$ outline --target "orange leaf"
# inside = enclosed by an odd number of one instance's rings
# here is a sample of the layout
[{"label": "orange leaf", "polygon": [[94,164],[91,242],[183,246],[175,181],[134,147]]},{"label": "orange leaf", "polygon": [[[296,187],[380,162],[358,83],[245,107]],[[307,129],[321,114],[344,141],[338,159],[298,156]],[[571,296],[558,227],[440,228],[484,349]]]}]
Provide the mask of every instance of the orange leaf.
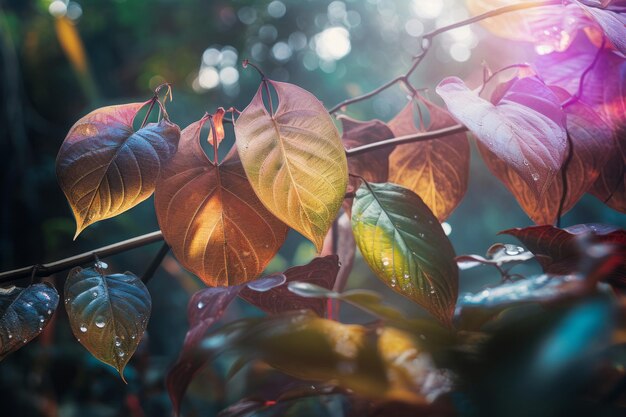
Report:
[{"label": "orange leaf", "polygon": [[[419,142],[397,146],[390,156],[390,162],[389,173],[390,181],[408,188],[418,194],[439,220],[443,221],[448,217],[461,201],[466,191],[469,172],[469,162],[470,154],[469,143],[465,133],[460,133],[437,139],[423,142]],[[411,101],[388,123],[395,136],[402,136],[419,132],[413,121],[413,107],[416,103]],[[427,131],[437,130],[457,124],[447,111],[424,99],[420,98],[429,112],[430,122]]]},{"label": "orange leaf", "polygon": [[288,228],[265,209],[250,186],[236,151],[231,153],[219,164],[213,164],[208,158],[200,145],[200,135],[202,127],[209,117],[205,117],[183,130],[178,151],[165,167],[156,187],[155,202],[157,217],[164,237],[183,266],[197,275],[209,286],[222,286],[240,284],[258,277],[277,252],[284,241]]},{"label": "orange leaf", "polygon": [[[217,147],[224,138],[225,134],[223,124],[223,120],[225,113],[224,108],[220,107],[213,116],[213,125],[215,128],[215,137],[217,140]],[[208,137],[208,141],[211,145],[215,146],[212,132],[210,132]]]}]

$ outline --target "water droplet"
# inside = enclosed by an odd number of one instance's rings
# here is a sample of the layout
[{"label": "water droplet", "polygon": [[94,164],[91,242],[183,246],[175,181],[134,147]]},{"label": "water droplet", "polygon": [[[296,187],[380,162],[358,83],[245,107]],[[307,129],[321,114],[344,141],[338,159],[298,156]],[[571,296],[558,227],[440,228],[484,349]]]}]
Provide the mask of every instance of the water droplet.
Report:
[{"label": "water droplet", "polygon": [[68,297],[69,298],[65,298],[65,302],[66,304],[70,302],[70,298]]},{"label": "water droplet", "polygon": [[45,322],[45,318],[42,316],[40,316],[39,320],[41,323]]},{"label": "water droplet", "polygon": [[50,309],[48,309],[47,312],[48,315],[51,315],[52,314],[52,310]]},{"label": "water droplet", "polygon": [[422,50],[427,50],[430,46],[431,43],[429,38],[423,38],[421,42],[421,43]]},{"label": "water droplet", "polygon": [[125,356],[125,352],[121,350],[120,351],[119,349],[117,353],[119,357],[123,357]]},{"label": "water droplet", "polygon": [[416,219],[419,217],[416,215],[414,215],[413,218]]},{"label": "water droplet", "polygon": [[131,339],[133,339],[133,341],[136,337],[137,336],[133,334],[132,336],[131,334]]},{"label": "water droplet", "polygon": [[106,324],[106,323],[103,318],[99,317],[101,318],[96,318],[95,325],[99,328],[104,328]]},{"label": "water droplet", "polygon": [[410,275],[405,273],[403,276],[405,279],[409,279],[410,277]]},{"label": "water droplet", "polygon": [[116,347],[120,347],[122,344],[121,340],[117,337],[116,337],[114,341],[114,343]]},{"label": "water droplet", "polygon": [[93,291],[92,294],[93,297],[96,298],[98,297],[98,293],[97,291]]},{"label": "water droplet", "polygon": [[27,339],[23,339],[23,343],[25,344],[29,341]]},{"label": "water droplet", "polygon": [[12,334],[8,334],[8,338],[11,339],[13,338],[13,335]]},{"label": "water droplet", "polygon": [[29,306],[32,306],[33,304],[33,303],[29,301],[30,302],[25,303]]},{"label": "water droplet", "polygon": [[106,269],[108,268],[108,264],[102,261],[98,261],[95,263],[95,267],[102,269]]},{"label": "water droplet", "polygon": [[540,177],[538,173],[534,173],[532,174],[532,178],[534,181],[538,181]]},{"label": "water droplet", "polygon": [[205,303],[201,301],[200,300],[197,304],[197,308],[200,309],[202,309],[205,305]]},{"label": "water droplet", "polygon": [[85,324],[81,324],[79,329],[82,333],[86,333],[88,329],[86,325]]},{"label": "water droplet", "polygon": [[418,234],[420,238],[424,238],[425,234],[421,232],[419,233]]}]

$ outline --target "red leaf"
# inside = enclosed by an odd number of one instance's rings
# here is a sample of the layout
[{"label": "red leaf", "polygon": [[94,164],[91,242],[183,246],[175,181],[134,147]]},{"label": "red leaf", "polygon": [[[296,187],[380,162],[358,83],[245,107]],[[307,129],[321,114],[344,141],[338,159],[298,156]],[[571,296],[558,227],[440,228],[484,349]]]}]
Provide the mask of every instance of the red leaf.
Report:
[{"label": "red leaf", "polygon": [[[322,299],[303,298],[291,292],[285,284],[265,292],[261,293],[245,288],[241,291],[240,296],[245,300],[266,312],[270,314],[277,314],[292,310],[311,309],[320,316],[324,316],[326,302]],[[299,281],[312,283],[330,290],[332,289],[339,270],[338,256],[334,255],[328,255],[328,256],[315,258],[309,264],[302,266],[298,266],[287,269],[284,274],[287,278],[287,283],[294,281]]]},{"label": "red leaf", "polygon": [[244,288],[248,291],[255,293],[257,292],[247,288],[248,285],[270,288],[276,285],[281,285],[285,283],[284,275],[279,274],[262,278],[246,284],[236,286],[207,288],[196,292],[190,300],[187,309],[190,328],[186,334],[182,349],[177,361],[167,374],[166,381],[166,386],[176,414],[178,416],[182,399],[189,384],[195,375],[204,365],[209,358],[197,355],[195,351],[210,327],[221,318],[226,309],[234,299]]},{"label": "red leaf", "polygon": [[[394,135],[390,128],[383,122],[379,120],[372,120],[364,122],[360,121],[342,115],[338,117],[342,124],[342,141],[347,149],[383,140],[392,138]],[[386,147],[375,151],[369,152],[359,155],[352,156],[348,158],[348,170],[351,174],[363,176],[368,182],[387,182],[389,174],[389,155],[393,149],[392,147]],[[360,180],[350,176],[348,192],[355,192],[360,184]]]},{"label": "red leaf", "polygon": [[[546,273],[564,275],[594,269],[584,263],[595,262],[594,258],[599,258],[599,254],[589,250],[593,246],[604,251],[608,250],[610,256],[605,263],[610,263],[610,268],[602,270],[607,265],[601,265],[597,268],[604,274],[603,278],[615,285],[623,287],[626,282],[626,231],[612,226],[597,224],[581,224],[562,229],[551,226],[537,226],[511,229],[500,232],[502,234],[508,234],[516,237],[531,251],[536,255],[538,260]],[[589,236],[587,242],[581,238]],[[609,245],[608,249],[605,245]]]},{"label": "red leaf", "polygon": [[228,306],[241,290],[241,286],[234,286],[230,287],[221,287],[209,288],[196,292],[192,297],[188,305],[188,320],[190,324],[190,328],[186,335],[182,350],[177,361],[167,374],[166,385],[176,415],[179,414],[182,399],[191,380],[204,364],[207,359],[193,354],[196,347],[203,337],[210,326],[219,320]]},{"label": "red leaf", "polygon": [[[470,152],[468,139],[465,133],[460,133],[438,139],[397,146],[395,150],[391,153],[389,173],[390,181],[408,188],[418,194],[435,215],[440,222],[445,220],[459,204],[463,197],[467,188],[467,181],[469,174],[469,166]],[[395,136],[401,136],[419,132],[424,130],[416,127],[413,120],[413,107],[416,103],[411,101],[390,121],[389,125],[393,131]],[[430,114],[430,121],[427,131],[432,131],[455,125],[457,123],[448,112],[427,100],[420,98]]]},{"label": "red leaf", "polygon": [[467,126],[481,143],[516,172],[537,196],[543,194],[554,179],[566,156],[567,145],[564,116],[559,101],[552,91],[536,77],[527,77],[516,80],[500,101],[495,104],[481,98],[456,77],[450,77],[443,80],[437,87],[437,92],[445,101],[448,109],[457,120]]}]

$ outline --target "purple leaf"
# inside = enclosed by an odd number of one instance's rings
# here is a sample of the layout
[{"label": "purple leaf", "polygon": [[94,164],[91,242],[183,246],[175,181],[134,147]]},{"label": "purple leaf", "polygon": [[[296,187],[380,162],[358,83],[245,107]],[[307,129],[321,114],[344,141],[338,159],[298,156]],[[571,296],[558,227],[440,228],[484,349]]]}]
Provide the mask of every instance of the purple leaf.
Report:
[{"label": "purple leaf", "polygon": [[460,78],[450,77],[441,81],[435,90],[444,100],[449,110],[456,119],[467,126],[484,146],[513,169],[526,183],[535,194],[541,195],[554,179],[566,156],[567,144],[565,125],[565,118],[558,100],[552,91],[536,77],[521,78],[515,81],[499,102],[492,104],[467,87]]},{"label": "purple leaf", "polygon": [[[596,1],[592,2],[586,1],[587,2],[577,1],[576,3],[589,15],[593,18],[602,29],[611,42],[622,54],[626,54],[626,9],[622,6],[608,4],[605,8]],[[584,3],[593,3],[593,5],[588,5]]]},{"label": "purple leaf", "polygon": [[[300,297],[290,291],[286,285],[283,285],[262,293],[260,293],[245,287],[240,294],[241,298],[270,314],[278,314],[288,311],[306,309],[312,310],[320,316],[324,315],[326,303],[325,300]],[[330,255],[328,256],[315,258],[309,264],[290,268],[284,272],[288,282],[297,281],[309,282],[331,290],[333,286],[339,270],[339,264],[337,255]]]},{"label": "purple leaf", "polygon": [[241,290],[243,286],[234,286],[230,287],[217,287],[200,290],[193,295],[188,305],[188,319],[190,328],[185,337],[182,350],[176,363],[170,370],[166,378],[166,386],[176,415],[179,414],[182,399],[189,384],[194,376],[204,364],[207,358],[194,354],[196,347],[205,335],[210,326],[219,320],[228,306]]}]

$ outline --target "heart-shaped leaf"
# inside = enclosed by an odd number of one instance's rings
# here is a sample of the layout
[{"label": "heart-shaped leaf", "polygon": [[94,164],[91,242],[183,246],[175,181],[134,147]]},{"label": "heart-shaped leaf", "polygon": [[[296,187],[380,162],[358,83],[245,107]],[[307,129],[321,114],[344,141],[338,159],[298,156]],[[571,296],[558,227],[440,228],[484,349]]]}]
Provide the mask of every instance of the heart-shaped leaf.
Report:
[{"label": "heart-shaped leaf", "polygon": [[[553,224],[559,216],[569,211],[593,185],[611,154],[613,139],[613,134],[610,126],[591,107],[580,101],[576,101],[564,109],[567,117],[567,127],[572,147],[571,154],[567,164],[563,166],[555,180],[548,186],[548,190],[540,197],[527,185],[513,168],[497,157],[483,144],[479,142],[478,147],[485,163],[494,175],[500,179],[516,198],[520,205],[532,220],[538,224]],[[557,95],[564,101],[570,96],[564,90],[555,88]],[[565,190],[563,183],[563,175],[565,175]]]},{"label": "heart-shaped leaf", "polygon": [[236,142],[243,166],[254,191],[266,207],[278,218],[313,242],[319,252],[325,236],[335,218],[344,199],[347,183],[347,163],[344,149],[337,130],[324,106],[310,93],[292,84],[266,80],[267,85],[271,85],[276,91],[279,103],[274,115],[268,112],[263,101],[263,86],[260,86],[252,101],[237,119],[235,124]]},{"label": "heart-shaped leaf", "polygon": [[[341,121],[342,127],[342,139],[344,146],[348,149],[392,138],[394,134],[387,124],[379,120],[359,121],[342,115],[337,118]],[[348,169],[351,174],[358,175],[370,182],[387,182],[389,174],[389,156],[394,147],[385,147],[380,149],[358,155],[353,155],[348,158]],[[355,192],[359,185],[359,179],[352,176],[349,180],[349,192]]]},{"label": "heart-shaped leaf", "polygon": [[[254,291],[249,288],[245,288],[241,291],[240,295],[243,299],[264,311],[270,314],[280,314],[288,311],[308,309],[313,310],[318,316],[324,316],[326,304],[324,300],[317,299],[305,298],[296,295],[288,289],[288,285],[282,285],[265,292]],[[315,258],[307,265],[293,267],[288,269],[283,273],[286,277],[286,283],[297,281],[315,284],[328,290],[332,289],[339,270],[339,264],[337,255],[327,255],[329,256]]]},{"label": "heart-shaped leaf", "polygon": [[426,309],[444,324],[449,325],[454,311],[458,288],[458,270],[454,260],[455,252],[438,221],[419,196],[410,190],[394,184],[374,184],[364,183],[357,192],[353,207],[352,224],[356,242],[366,262],[382,281],[395,291],[415,301]]},{"label": "heart-shaped leaf", "polygon": [[76,236],[89,225],[101,220],[113,217],[133,207],[148,198],[153,192],[162,164],[174,154],[181,130],[165,117],[158,123],[151,123],[135,132],[132,125],[137,113],[147,102],[104,107],[97,109],[80,119],[70,130],[59,151],[56,162],[56,170],[58,181],[73,211],[77,225]]},{"label": "heart-shaped leaf", "polygon": [[520,78],[511,83],[510,87],[498,102],[494,104],[480,97],[456,77],[449,77],[440,82],[436,91],[445,101],[448,109],[457,120],[467,126],[481,143],[519,175],[534,193],[540,196],[546,191],[561,167],[566,156],[567,144],[564,115],[557,97],[545,84],[535,77]]},{"label": "heart-shaped leaf", "polygon": [[156,186],[155,204],[158,221],[165,239],[182,265],[201,278],[207,285],[214,286],[237,285],[257,278],[277,252],[285,239],[288,228],[268,211],[258,199],[249,183],[236,152],[231,152],[225,160],[218,164],[211,163],[199,143],[201,130],[209,115],[183,129],[177,153],[164,167]]},{"label": "heart-shaped leaf", "polygon": [[77,340],[99,360],[114,367],[124,379],[123,370],[135,351],[144,334],[151,312],[151,298],[147,288],[139,278],[130,272],[122,274],[107,274],[99,267],[85,269],[75,268],[69,274],[65,284],[65,305],[72,330]]},{"label": "heart-shaped leaf", "polygon": [[[397,146],[390,156],[390,168],[389,181],[406,187],[418,194],[439,220],[444,222],[461,201],[467,188],[470,154],[469,142],[465,133],[460,133],[438,139]],[[413,120],[415,102],[411,101],[388,123],[396,136],[409,135],[423,130],[416,127]],[[447,111],[424,99],[420,99],[428,110],[430,120],[427,131],[442,129],[457,124]]]},{"label": "heart-shaped leaf", "polygon": [[0,360],[23,346],[40,334],[51,318],[58,305],[59,296],[55,288],[47,284],[33,284],[26,288],[12,286],[8,288],[0,288]]},{"label": "heart-shaped leaf", "polygon": [[[186,335],[178,360],[170,370],[166,378],[166,386],[176,414],[179,414],[182,400],[189,384],[195,375],[204,365],[209,358],[197,355],[196,352],[198,345],[205,336],[209,328],[221,318],[226,309],[230,304],[245,287],[249,291],[262,293],[271,291],[273,287],[283,285],[287,279],[282,273],[262,278],[245,284],[227,287],[206,288],[195,293],[188,303],[187,314],[190,327]],[[248,289],[248,285],[256,290]]]}]

